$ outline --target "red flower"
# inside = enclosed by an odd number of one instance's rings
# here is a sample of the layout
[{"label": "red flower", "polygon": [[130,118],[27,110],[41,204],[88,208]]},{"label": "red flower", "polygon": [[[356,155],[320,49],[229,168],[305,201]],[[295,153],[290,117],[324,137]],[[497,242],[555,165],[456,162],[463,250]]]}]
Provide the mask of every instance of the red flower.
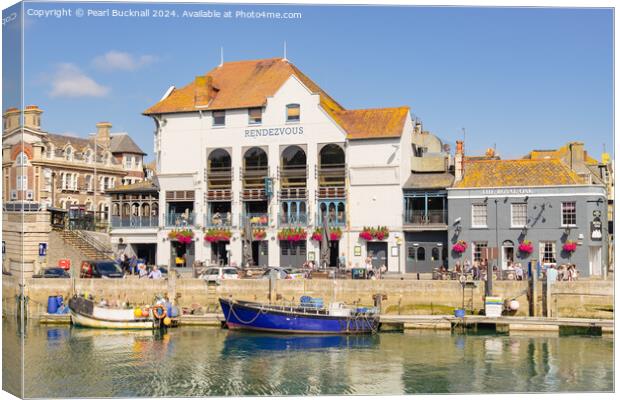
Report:
[{"label": "red flower", "polygon": [[564,251],[570,253],[576,251],[577,246],[576,242],[570,241],[568,241],[564,243],[563,248]]},{"label": "red flower", "polygon": [[525,241],[521,242],[518,248],[519,251],[523,253],[530,254],[533,252],[533,247],[532,242],[528,240],[523,240]]},{"label": "red flower", "polygon": [[465,241],[461,240],[458,241],[458,242],[453,245],[452,250],[453,251],[456,253],[461,254],[465,252],[467,248],[467,244]]}]

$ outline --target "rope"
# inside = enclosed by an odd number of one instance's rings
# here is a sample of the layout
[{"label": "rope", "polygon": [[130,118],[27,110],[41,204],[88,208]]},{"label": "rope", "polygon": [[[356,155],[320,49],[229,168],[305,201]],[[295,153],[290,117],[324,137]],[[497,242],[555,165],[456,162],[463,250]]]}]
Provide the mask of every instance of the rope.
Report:
[{"label": "rope", "polygon": [[258,311],[256,315],[250,320],[249,321],[245,321],[239,317],[235,311],[234,310],[234,303],[235,302],[231,301],[228,314],[226,318],[226,323],[228,324],[231,314],[234,315],[237,320],[242,323],[247,325],[252,323],[259,317],[261,313],[263,314],[267,312],[261,307]]}]

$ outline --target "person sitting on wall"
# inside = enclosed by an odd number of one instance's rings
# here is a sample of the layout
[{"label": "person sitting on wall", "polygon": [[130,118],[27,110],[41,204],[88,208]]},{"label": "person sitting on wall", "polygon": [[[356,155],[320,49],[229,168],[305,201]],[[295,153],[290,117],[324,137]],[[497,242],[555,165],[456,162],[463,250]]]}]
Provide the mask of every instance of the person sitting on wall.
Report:
[{"label": "person sitting on wall", "polygon": [[160,279],[162,278],[162,274],[158,267],[156,266],[155,265],[150,273],[149,272],[148,278],[151,279]]},{"label": "person sitting on wall", "polygon": [[145,278],[148,274],[148,272],[145,264],[143,263],[142,263],[138,265],[138,277],[141,278]]},{"label": "person sitting on wall", "polygon": [[523,280],[524,271],[520,263],[517,263],[515,266],[515,274],[516,280]]},{"label": "person sitting on wall", "polygon": [[480,278],[480,268],[479,261],[477,260],[475,260],[473,264],[472,271],[474,280],[479,280]]}]

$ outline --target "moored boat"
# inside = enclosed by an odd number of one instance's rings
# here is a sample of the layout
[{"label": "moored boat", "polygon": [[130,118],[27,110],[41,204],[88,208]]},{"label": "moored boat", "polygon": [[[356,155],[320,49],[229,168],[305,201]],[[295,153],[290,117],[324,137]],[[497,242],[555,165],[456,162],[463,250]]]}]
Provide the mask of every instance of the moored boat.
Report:
[{"label": "moored boat", "polygon": [[289,306],[264,304],[252,302],[220,298],[220,303],[225,319],[225,325],[230,329],[240,329],[283,333],[326,334],[368,334],[377,332],[379,324],[379,314],[373,309],[347,307],[341,303],[332,303],[328,308],[309,305],[293,305]]},{"label": "moored boat", "polygon": [[93,328],[124,329],[152,329],[156,326],[155,321],[151,316],[137,318],[134,313],[134,309],[119,309],[100,307],[96,306],[92,300],[83,297],[75,296],[69,300],[69,306],[71,317],[71,322],[75,325]]}]

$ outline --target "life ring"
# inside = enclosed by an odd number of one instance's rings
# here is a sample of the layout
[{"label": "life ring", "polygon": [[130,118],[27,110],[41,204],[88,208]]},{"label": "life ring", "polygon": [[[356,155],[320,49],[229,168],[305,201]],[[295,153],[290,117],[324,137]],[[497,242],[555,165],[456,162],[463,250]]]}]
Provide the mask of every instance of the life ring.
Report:
[{"label": "life ring", "polygon": [[152,310],[153,314],[154,317],[160,320],[164,319],[166,316],[166,311],[162,304],[158,304],[154,306]]}]

